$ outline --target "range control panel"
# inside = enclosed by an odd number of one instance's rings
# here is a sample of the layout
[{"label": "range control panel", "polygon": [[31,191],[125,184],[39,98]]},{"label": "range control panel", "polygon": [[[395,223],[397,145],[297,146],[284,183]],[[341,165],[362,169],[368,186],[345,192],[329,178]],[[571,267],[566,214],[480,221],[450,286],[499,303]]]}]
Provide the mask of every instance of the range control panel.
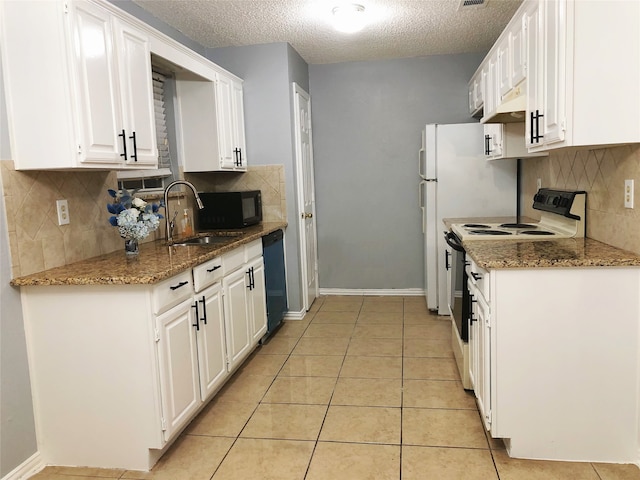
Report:
[{"label": "range control panel", "polygon": [[580,216],[571,211],[574,204],[577,199],[582,204],[578,212],[583,211],[586,195],[586,191],[571,191],[540,188],[534,197],[533,209],[549,212],[569,218],[580,220]]}]

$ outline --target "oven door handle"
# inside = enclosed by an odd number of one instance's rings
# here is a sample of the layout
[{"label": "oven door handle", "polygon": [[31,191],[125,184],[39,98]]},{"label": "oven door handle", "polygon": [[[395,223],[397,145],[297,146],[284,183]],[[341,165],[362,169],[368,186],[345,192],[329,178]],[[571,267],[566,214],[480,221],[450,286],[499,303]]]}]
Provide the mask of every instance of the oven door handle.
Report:
[{"label": "oven door handle", "polygon": [[463,252],[465,251],[458,238],[454,233],[449,231],[445,233],[445,240],[448,245],[455,250],[459,252]]}]

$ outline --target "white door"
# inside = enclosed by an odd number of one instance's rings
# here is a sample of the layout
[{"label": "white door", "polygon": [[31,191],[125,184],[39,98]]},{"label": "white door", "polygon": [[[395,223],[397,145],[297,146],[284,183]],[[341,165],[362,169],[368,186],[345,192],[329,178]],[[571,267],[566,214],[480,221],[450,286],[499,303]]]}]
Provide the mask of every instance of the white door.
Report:
[{"label": "white door", "polygon": [[233,371],[250,351],[251,343],[249,308],[248,283],[249,274],[246,267],[226,276],[223,280],[226,335],[228,362],[229,371]]},{"label": "white door", "polygon": [[199,328],[197,332],[198,360],[199,361],[201,397],[204,402],[210,397],[227,376],[227,368],[222,290],[220,283],[216,283],[204,291],[195,298],[198,303]]},{"label": "white door", "polygon": [[302,292],[305,311],[309,309],[314,300],[318,295],[317,256],[317,243],[315,213],[315,197],[313,165],[312,132],[310,106],[310,96],[295,83],[293,83],[295,119],[296,153],[296,165],[298,185],[298,210],[301,216],[299,224],[300,235],[301,271],[303,281]]},{"label": "white door", "polygon": [[201,403],[199,385],[196,337],[195,316],[192,312],[194,303],[190,298],[157,318],[158,350],[160,366],[160,381],[162,401],[164,439],[168,440],[189,420]]}]

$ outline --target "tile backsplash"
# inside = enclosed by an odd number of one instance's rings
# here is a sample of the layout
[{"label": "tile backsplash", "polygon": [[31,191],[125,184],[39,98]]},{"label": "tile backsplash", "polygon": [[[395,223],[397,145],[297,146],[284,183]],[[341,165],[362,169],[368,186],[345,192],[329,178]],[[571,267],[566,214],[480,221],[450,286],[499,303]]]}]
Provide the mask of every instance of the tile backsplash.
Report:
[{"label": "tile backsplash", "polygon": [[[22,276],[75,262],[123,248],[123,241],[116,229],[108,223],[109,216],[105,205],[112,200],[106,190],[117,187],[116,172],[103,171],[16,171],[12,160],[1,160],[0,166],[10,246],[13,277]],[[272,221],[286,218],[284,178],[284,167],[280,165],[250,167],[247,173],[186,174],[188,180],[193,181],[199,190],[223,191],[227,190],[262,189],[265,221]],[[69,205],[70,225],[58,226],[55,202],[59,199],[67,199]],[[149,241],[164,237],[164,228],[162,223],[161,228],[149,237]],[[186,205],[190,206],[191,195],[187,195]],[[178,200],[171,198],[170,205]]]},{"label": "tile backsplash", "polygon": [[635,209],[624,208],[624,179],[633,179],[636,188],[640,188],[640,145],[635,144],[610,148],[592,149],[566,149],[559,151],[552,151],[549,156],[522,160],[522,194],[521,198],[522,214],[538,219],[540,213],[531,208],[533,195],[536,191],[536,180],[541,179],[542,187],[547,187],[572,190],[583,190],[587,192],[587,236],[611,245],[640,254],[640,204],[636,195]]}]

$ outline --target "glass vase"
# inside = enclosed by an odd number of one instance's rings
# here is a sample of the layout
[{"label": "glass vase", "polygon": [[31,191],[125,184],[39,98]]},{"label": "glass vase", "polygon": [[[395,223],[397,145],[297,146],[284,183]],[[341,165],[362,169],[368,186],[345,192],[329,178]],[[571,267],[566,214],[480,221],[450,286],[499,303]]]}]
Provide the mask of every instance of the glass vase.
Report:
[{"label": "glass vase", "polygon": [[128,256],[134,256],[139,254],[139,249],[138,240],[134,239],[125,239],[125,254]]}]

